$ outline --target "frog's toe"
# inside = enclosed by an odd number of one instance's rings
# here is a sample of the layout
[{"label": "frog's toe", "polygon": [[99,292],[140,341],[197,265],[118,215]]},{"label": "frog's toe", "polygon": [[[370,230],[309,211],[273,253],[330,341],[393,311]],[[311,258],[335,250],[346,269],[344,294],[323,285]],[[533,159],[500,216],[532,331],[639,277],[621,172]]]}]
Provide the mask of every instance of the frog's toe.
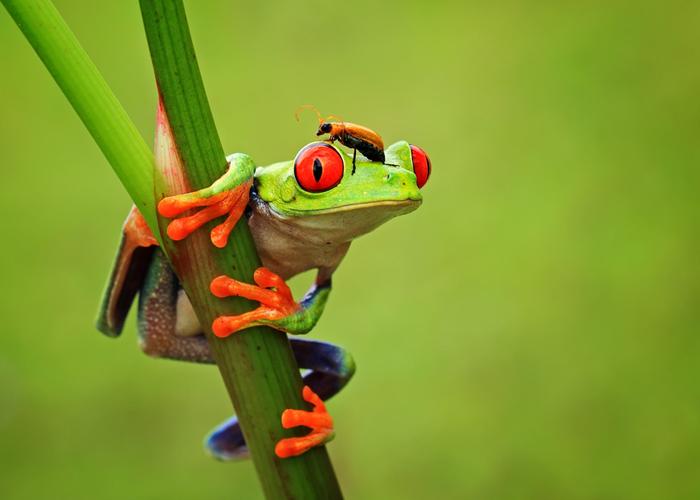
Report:
[{"label": "frog's toe", "polygon": [[261,306],[253,310],[239,315],[218,317],[213,321],[212,330],[217,337],[225,337],[242,329],[261,324],[268,324],[274,327],[276,322],[299,311],[301,307],[294,301],[291,291],[282,278],[265,268],[260,267],[254,274],[255,285],[239,281],[224,275],[214,278],[210,284],[210,292],[220,298],[238,296],[259,302]]},{"label": "frog's toe", "polygon": [[286,458],[299,455],[304,453],[313,447],[320,446],[332,440],[334,436],[333,421],[320,397],[306,385],[303,390],[303,398],[315,407],[312,411],[288,409],[283,412],[281,417],[282,425],[285,429],[301,426],[310,427],[311,431],[305,436],[283,439],[278,442],[275,448],[276,455],[281,458]]},{"label": "frog's toe", "polygon": [[176,241],[182,240],[209,221],[228,214],[226,220],[213,229],[210,236],[213,244],[220,248],[226,246],[229,236],[242,214],[248,202],[251,180],[232,189],[212,194],[210,188],[196,192],[167,197],[161,200],[158,205],[158,212],[162,217],[173,218],[190,209],[199,208],[200,210],[191,215],[177,218],[168,224],[167,233],[170,238]]},{"label": "frog's toe", "polygon": [[[167,233],[170,238],[176,241],[184,239],[197,229],[208,222],[227,213],[231,210],[232,200],[231,196],[227,195],[219,201],[204,208],[192,215],[179,218],[174,220],[168,224]],[[162,216],[163,211],[160,211],[160,204],[159,209]]]},{"label": "frog's toe", "polygon": [[190,209],[211,206],[221,202],[228,196],[228,192],[221,192],[214,195],[208,196],[201,195],[196,192],[187,193],[165,197],[158,203],[157,210],[160,215],[167,218],[172,218],[177,216]]}]

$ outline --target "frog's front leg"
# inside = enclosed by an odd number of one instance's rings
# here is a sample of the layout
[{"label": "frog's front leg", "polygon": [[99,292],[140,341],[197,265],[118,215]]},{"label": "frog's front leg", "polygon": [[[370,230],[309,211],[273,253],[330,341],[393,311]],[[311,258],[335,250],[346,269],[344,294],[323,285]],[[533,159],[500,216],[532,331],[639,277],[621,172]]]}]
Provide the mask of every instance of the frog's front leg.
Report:
[{"label": "frog's front leg", "polygon": [[210,285],[211,292],[219,298],[238,296],[259,302],[260,306],[253,310],[236,316],[223,316],[216,318],[212,325],[213,333],[219,337],[225,337],[243,329],[259,325],[265,325],[292,334],[306,334],[313,328],[323,312],[331,287],[330,277],[323,282],[314,284],[299,303],[294,301],[291,291],[282,278],[265,267],[256,269],[253,278],[256,285],[245,283],[223,275],[215,278]]},{"label": "frog's front leg", "polygon": [[219,248],[225,247],[231,232],[240,218],[248,203],[255,166],[251,158],[247,154],[237,153],[228,157],[229,165],[226,173],[209,187],[189,193],[167,197],[160,201],[158,205],[158,212],[164,217],[173,218],[192,208],[202,208],[197,213],[175,219],[168,225],[167,233],[170,238],[177,241],[181,240],[206,223],[218,217],[228,214],[226,220],[214,228],[210,235],[212,243]]}]

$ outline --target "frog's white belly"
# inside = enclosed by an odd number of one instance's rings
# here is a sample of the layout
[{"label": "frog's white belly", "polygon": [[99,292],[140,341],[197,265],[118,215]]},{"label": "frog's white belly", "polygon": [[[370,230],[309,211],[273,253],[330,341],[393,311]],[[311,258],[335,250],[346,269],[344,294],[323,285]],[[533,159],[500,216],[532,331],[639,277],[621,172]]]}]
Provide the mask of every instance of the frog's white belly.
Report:
[{"label": "frog's white belly", "polygon": [[251,202],[250,206],[252,211],[248,223],[263,265],[279,275],[286,280],[298,274],[311,269],[319,269],[322,281],[330,277],[341,261],[350,246],[350,238],[343,238],[336,234],[310,229],[297,224],[295,219],[281,217],[270,210],[268,206],[261,202]]}]

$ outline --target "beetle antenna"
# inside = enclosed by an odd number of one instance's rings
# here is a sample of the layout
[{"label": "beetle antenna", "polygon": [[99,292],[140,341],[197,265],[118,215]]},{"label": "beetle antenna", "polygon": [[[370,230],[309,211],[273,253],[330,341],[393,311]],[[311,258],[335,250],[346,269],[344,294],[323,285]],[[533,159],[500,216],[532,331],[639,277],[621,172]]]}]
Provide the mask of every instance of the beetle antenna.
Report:
[{"label": "beetle antenna", "polygon": [[300,121],[300,115],[302,111],[307,109],[312,110],[315,112],[319,122],[319,124],[323,123],[323,120],[320,113],[317,108],[313,105],[309,104],[303,104],[298,107],[295,113],[295,115],[296,121]]},{"label": "beetle antenna", "polygon": [[327,120],[330,120],[334,118],[341,123],[345,121],[340,116],[336,115],[329,115],[327,118]]}]

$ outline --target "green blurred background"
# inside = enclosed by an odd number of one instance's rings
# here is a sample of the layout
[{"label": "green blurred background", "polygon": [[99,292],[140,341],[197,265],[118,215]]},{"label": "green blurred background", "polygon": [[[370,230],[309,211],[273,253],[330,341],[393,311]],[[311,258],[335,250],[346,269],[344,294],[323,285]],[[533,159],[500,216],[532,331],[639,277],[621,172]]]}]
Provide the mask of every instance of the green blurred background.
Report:
[{"label": "green blurred background", "polygon": [[[602,499],[688,499],[700,497],[700,365],[698,244],[700,9],[698,2],[345,2],[187,2],[191,28],[216,121],[226,150],[248,152],[261,165],[288,158],[313,137],[313,117],[298,125],[292,115],[304,102],[379,131],[388,143],[404,138],[427,149],[435,167],[421,209],[356,242],[336,277],[331,302],[313,337],[343,344],[354,354],[359,368],[354,381],[329,405],[339,433],[329,449],[347,498]],[[137,349],[133,319],[118,341],[101,336],[92,324],[129,200],[103,157],[6,12],[0,9],[0,206],[2,218],[0,317],[0,498],[47,498],[261,498],[252,463],[220,464],[203,453],[201,437],[232,410],[215,368],[149,359]],[[56,3],[149,142],[153,133],[155,89],[137,2],[60,1]],[[304,289],[309,276],[294,281],[297,292]]]}]

